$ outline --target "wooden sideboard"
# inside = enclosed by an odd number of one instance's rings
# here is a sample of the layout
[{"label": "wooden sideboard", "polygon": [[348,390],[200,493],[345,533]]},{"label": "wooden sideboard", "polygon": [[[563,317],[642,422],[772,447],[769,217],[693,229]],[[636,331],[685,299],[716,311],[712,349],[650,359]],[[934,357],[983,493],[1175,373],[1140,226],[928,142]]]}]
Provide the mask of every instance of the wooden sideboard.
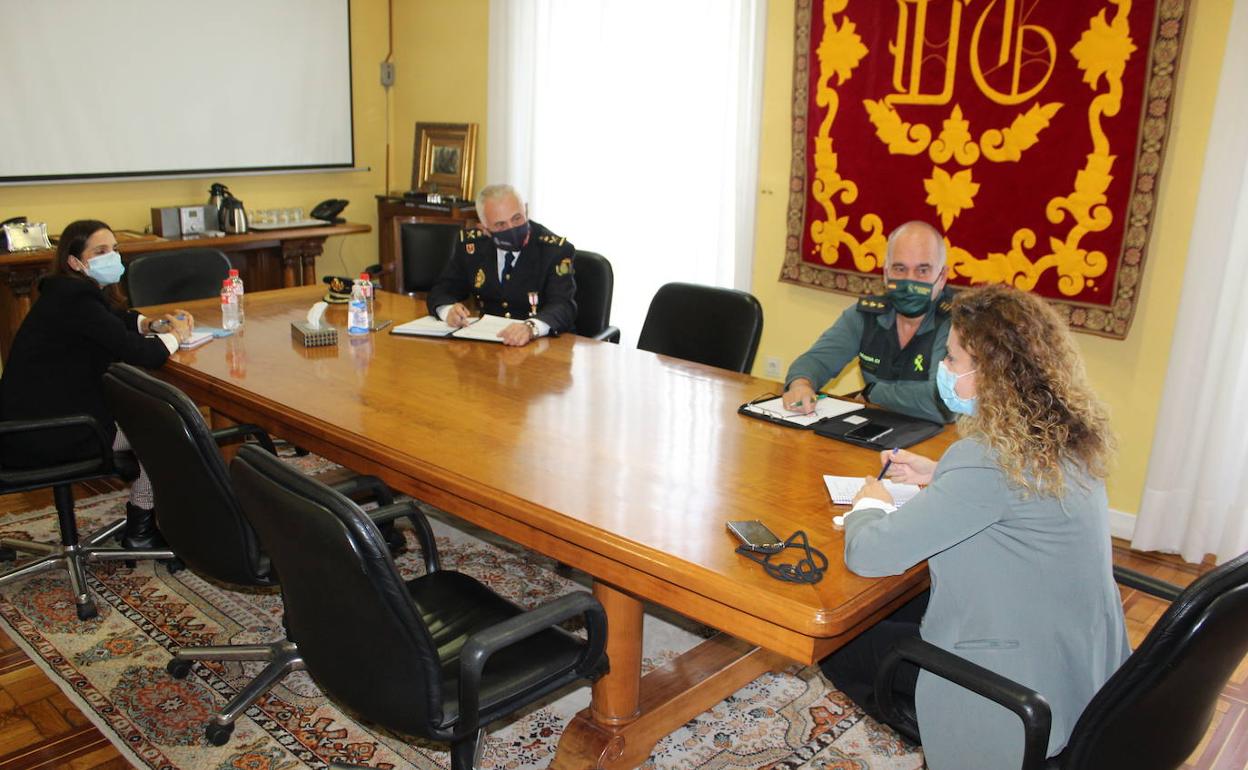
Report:
[{"label": "wooden sideboard", "polygon": [[[189,248],[216,248],[225,252],[250,291],[308,285],[317,282],[315,260],[322,253],[325,240],[330,236],[368,233],[372,228],[365,224],[345,223],[324,226],[250,232],[221,237],[186,240],[171,240],[145,235],[129,235],[124,231],[118,231],[118,249],[124,261],[144,253]],[[12,253],[0,252],[0,357],[6,360],[14,336],[37,294],[38,279],[49,271],[55,255],[55,249]]]},{"label": "wooden sideboard", "polygon": [[382,267],[382,284],[384,289],[398,292],[403,284],[403,262],[401,252],[400,227],[406,223],[430,223],[453,224],[463,227],[475,226],[478,222],[475,209],[468,203],[462,207],[455,205],[435,205],[391,195],[378,195],[378,220],[379,260]]}]

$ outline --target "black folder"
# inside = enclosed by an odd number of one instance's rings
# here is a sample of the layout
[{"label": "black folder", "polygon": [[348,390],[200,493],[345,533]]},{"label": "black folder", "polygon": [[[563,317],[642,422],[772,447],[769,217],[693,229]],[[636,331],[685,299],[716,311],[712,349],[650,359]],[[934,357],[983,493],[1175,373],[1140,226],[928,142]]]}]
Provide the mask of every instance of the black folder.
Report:
[{"label": "black folder", "polygon": [[[906,448],[939,434],[945,425],[876,408],[868,407],[861,410],[837,417],[824,420],[814,425],[812,430],[819,435],[871,449],[879,450],[897,448]],[[875,440],[863,440],[847,433],[868,426],[875,426],[892,429]]]}]

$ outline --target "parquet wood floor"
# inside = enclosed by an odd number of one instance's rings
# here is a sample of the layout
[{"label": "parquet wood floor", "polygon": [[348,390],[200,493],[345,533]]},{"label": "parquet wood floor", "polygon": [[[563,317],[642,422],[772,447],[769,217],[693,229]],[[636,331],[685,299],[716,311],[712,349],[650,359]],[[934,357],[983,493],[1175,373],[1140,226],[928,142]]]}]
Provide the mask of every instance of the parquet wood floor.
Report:
[{"label": "parquet wood floor", "polygon": [[[24,770],[38,768],[77,770],[115,770],[128,767],[126,760],[5,633],[0,635],[0,770]],[[1248,766],[1248,659],[1244,661],[1222,693],[1215,721],[1183,770],[1242,770]],[[1188,565],[1176,557],[1130,552],[1123,543],[1115,543],[1115,562],[1184,587],[1212,565]],[[1124,606],[1132,645],[1136,646],[1164,611],[1166,603],[1133,590],[1123,590]],[[51,494],[41,492],[0,498],[0,512],[22,511],[51,505]],[[104,488],[79,490],[80,496],[103,492]]]}]

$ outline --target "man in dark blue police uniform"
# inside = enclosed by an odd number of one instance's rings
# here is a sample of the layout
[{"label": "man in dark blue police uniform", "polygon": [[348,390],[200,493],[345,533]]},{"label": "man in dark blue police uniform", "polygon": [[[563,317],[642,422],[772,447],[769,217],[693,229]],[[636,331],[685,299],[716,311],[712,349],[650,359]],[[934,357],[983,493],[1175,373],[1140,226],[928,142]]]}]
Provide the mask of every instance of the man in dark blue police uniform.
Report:
[{"label": "man in dark blue police uniform", "polygon": [[471,295],[482,313],[516,319],[498,335],[506,345],[524,345],[539,337],[572,329],[576,319],[575,282],[573,275],[574,246],[527,217],[527,208],[516,191],[510,184],[489,185],[478,194],[476,205],[481,228],[462,231],[455,252],[427,298],[429,311],[452,326],[459,327],[471,321],[471,313],[462,301]]},{"label": "man in dark blue police uniform", "polygon": [[784,403],[790,410],[808,413],[814,410],[817,389],[837,375],[856,357],[866,386],[861,395],[867,401],[908,415],[939,422],[948,422],[953,418],[940,400],[934,380],[938,363],[945,355],[949,329],[946,252],[943,236],[934,227],[919,220],[898,226],[889,236],[885,264],[885,296],[868,296],[844,311],[835,324],[821,335],[811,348],[795,360],[787,373]]}]

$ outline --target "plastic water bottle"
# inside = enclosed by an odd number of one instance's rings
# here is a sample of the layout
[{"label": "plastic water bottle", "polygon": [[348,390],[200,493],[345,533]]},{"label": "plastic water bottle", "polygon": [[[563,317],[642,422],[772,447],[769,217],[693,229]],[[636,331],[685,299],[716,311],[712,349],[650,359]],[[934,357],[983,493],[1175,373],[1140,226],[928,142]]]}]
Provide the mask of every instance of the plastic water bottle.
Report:
[{"label": "plastic water bottle", "polygon": [[366,280],[356,279],[353,284],[351,297],[348,308],[348,335],[367,335],[371,329],[371,320],[369,316],[369,301],[371,289]]},{"label": "plastic water bottle", "polygon": [[237,269],[231,268],[228,273],[230,282],[237,299],[239,325],[241,326],[245,321],[244,284]]},{"label": "plastic water bottle", "polygon": [[358,278],[363,282],[366,292],[366,300],[368,316],[368,325],[370,329],[375,325],[376,318],[374,310],[374,286],[368,273],[363,271]]},{"label": "plastic water bottle", "polygon": [[222,327],[226,330],[237,330],[241,325],[239,297],[235,292],[231,279],[227,278],[223,280],[221,295]]}]

